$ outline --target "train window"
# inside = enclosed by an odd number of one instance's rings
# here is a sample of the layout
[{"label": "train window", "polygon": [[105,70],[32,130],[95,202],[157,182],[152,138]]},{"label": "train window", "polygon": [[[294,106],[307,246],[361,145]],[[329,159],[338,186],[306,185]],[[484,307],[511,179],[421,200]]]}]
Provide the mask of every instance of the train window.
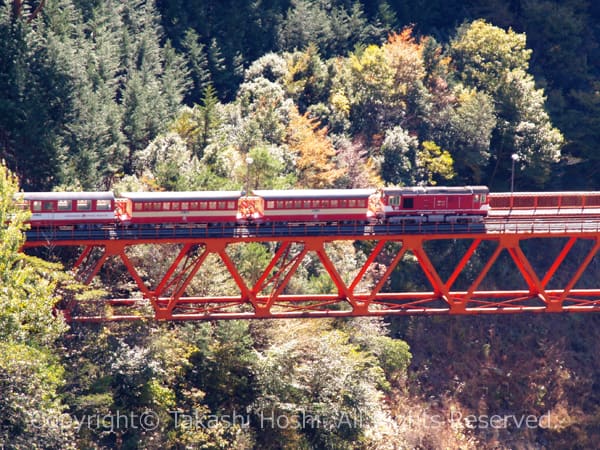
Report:
[{"label": "train window", "polygon": [[76,209],[79,211],[87,211],[91,210],[92,203],[91,200],[83,199],[85,200],[77,200]]},{"label": "train window", "polygon": [[199,206],[199,202],[191,202],[190,205],[190,209],[193,210],[198,210]]},{"label": "train window", "polygon": [[143,210],[142,209],[143,204],[141,203],[135,203],[134,206],[134,210],[139,211]]},{"label": "train window", "polygon": [[347,200],[340,200],[340,207],[344,208],[347,207]]},{"label": "train window", "polygon": [[284,201],[280,200],[279,199],[276,203],[277,210],[278,209],[283,209],[284,207],[284,203],[285,205]]},{"label": "train window", "polygon": [[337,208],[338,206],[338,200],[331,200],[331,207],[333,208]]},{"label": "train window", "polygon": [[321,208],[329,208],[329,200],[322,200],[321,203]]},{"label": "train window", "polygon": [[479,196],[480,195],[476,194],[474,196],[474,201],[475,203],[479,202]]},{"label": "train window", "polygon": [[293,206],[293,202],[291,200],[287,200],[285,203],[285,207],[289,209],[291,209]]},{"label": "train window", "polygon": [[409,209],[414,208],[414,198],[405,198],[407,197],[403,198],[403,208]]},{"label": "train window", "polygon": [[398,206],[400,203],[400,196],[390,196],[389,199],[389,204],[392,206]]},{"label": "train window", "polygon": [[355,199],[352,199],[348,200],[348,207],[356,207],[356,201]]},{"label": "train window", "polygon": [[294,201],[294,208],[302,208],[302,202],[301,200],[298,200]]},{"label": "train window", "polygon": [[178,202],[172,202],[172,209],[175,210],[179,210],[180,208],[180,203]]},{"label": "train window", "polygon": [[304,203],[304,208],[311,208],[311,202],[310,200],[306,200],[302,203]]},{"label": "train window", "polygon": [[187,202],[182,202],[181,205],[181,210],[188,210],[189,208],[189,203]]},{"label": "train window", "polygon": [[481,197],[481,203],[485,203],[486,201],[486,194],[482,194]]},{"label": "train window", "polygon": [[162,209],[162,205],[161,202],[154,202],[152,205],[152,209],[156,211],[160,211]]},{"label": "train window", "polygon": [[28,211],[29,209],[29,200],[19,199],[16,204],[16,205],[19,210]]},{"label": "train window", "polygon": [[226,202],[224,201],[219,201],[218,204],[218,209],[220,210],[224,210],[226,207]]},{"label": "train window", "polygon": [[212,210],[216,209],[216,201],[210,201],[208,207],[208,208]]},{"label": "train window", "polygon": [[59,200],[57,203],[58,210],[61,211],[70,211],[72,208],[72,201],[70,200]]},{"label": "train window", "polygon": [[41,211],[42,207],[42,202],[38,200],[34,200],[36,201],[33,201],[33,211]]},{"label": "train window", "polygon": [[208,202],[198,202],[199,206],[199,209],[204,210],[208,208]]},{"label": "train window", "polygon": [[168,202],[163,202],[162,207],[163,210],[170,210],[171,206],[172,205]]},{"label": "train window", "polygon": [[107,211],[111,209],[111,201],[109,200],[97,200],[96,203],[96,209],[102,211]]},{"label": "train window", "polygon": [[267,204],[267,208],[269,209],[273,209],[275,206],[275,202],[273,201],[268,201]]},{"label": "train window", "polygon": [[235,202],[233,201],[228,201],[227,204],[227,209],[231,210],[235,210],[236,209],[235,204]]}]

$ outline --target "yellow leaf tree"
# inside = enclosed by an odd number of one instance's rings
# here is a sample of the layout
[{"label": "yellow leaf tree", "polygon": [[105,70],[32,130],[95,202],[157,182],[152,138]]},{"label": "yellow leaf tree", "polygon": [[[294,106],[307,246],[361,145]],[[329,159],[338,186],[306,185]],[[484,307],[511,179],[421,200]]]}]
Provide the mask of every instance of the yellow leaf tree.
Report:
[{"label": "yellow leaf tree", "polygon": [[338,178],[342,175],[343,171],[335,166],[334,159],[336,152],[331,141],[327,138],[327,128],[321,128],[318,120],[311,118],[307,114],[301,115],[295,107],[291,110],[286,140],[289,148],[297,156],[296,167],[298,175],[298,186],[304,188],[327,188],[332,186]]}]

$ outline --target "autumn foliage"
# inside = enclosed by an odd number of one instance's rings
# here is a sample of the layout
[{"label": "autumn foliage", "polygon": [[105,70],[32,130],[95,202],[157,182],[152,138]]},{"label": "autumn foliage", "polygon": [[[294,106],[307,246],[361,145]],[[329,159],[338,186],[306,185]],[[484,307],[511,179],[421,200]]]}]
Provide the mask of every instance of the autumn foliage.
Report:
[{"label": "autumn foliage", "polygon": [[327,129],[320,127],[319,121],[309,117],[308,112],[302,115],[294,108],[290,115],[290,120],[287,132],[287,143],[291,152],[297,155],[296,167],[298,175],[298,186],[305,188],[324,188],[331,187],[342,174],[342,170],[335,168],[334,159],[336,152],[331,141],[327,138]]}]

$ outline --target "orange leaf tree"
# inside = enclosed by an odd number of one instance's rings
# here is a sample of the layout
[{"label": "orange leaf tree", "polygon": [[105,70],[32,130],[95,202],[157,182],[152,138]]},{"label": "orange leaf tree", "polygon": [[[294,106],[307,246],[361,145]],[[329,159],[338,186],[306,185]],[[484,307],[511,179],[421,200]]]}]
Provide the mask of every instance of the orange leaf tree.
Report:
[{"label": "orange leaf tree", "polygon": [[307,114],[301,115],[296,108],[292,108],[290,115],[286,141],[290,150],[297,156],[296,167],[298,174],[298,186],[305,188],[330,188],[341,175],[343,171],[335,166],[334,159],[336,152],[331,141],[327,138],[327,128],[321,128],[318,120],[311,118]]}]

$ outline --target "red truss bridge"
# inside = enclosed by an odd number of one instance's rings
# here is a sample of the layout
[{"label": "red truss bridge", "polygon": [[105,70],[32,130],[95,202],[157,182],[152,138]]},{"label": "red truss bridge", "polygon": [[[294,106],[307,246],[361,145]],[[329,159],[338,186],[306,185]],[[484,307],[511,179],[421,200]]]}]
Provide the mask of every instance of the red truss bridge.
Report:
[{"label": "red truss bridge", "polygon": [[[108,286],[115,274],[128,273],[130,288],[123,293],[92,301],[67,301],[59,307],[70,321],[108,321],[148,319],[167,320],[192,320],[454,314],[459,315],[513,313],[588,312],[600,311],[600,193],[595,202],[581,203],[574,192],[555,195],[516,193],[490,195],[491,210],[483,222],[463,223],[404,221],[383,224],[345,223],[307,223],[283,226],[217,224],[209,227],[165,226],[130,228],[107,227],[38,229],[27,232],[26,248],[38,248],[37,253],[59,255],[76,254],[72,269],[86,284],[98,279]],[[318,284],[324,292],[299,293],[300,268],[308,264],[316,268],[328,282]],[[247,245],[259,243],[270,250],[269,262],[246,261],[243,270],[237,256]],[[355,245],[365,255],[350,272],[338,262],[340,245]],[[207,286],[202,281],[204,271],[219,269],[218,277],[233,286],[236,294],[219,295],[219,286]],[[141,248],[150,248],[158,260],[153,262],[139,256]],[[157,267],[167,267],[162,274]]]}]

